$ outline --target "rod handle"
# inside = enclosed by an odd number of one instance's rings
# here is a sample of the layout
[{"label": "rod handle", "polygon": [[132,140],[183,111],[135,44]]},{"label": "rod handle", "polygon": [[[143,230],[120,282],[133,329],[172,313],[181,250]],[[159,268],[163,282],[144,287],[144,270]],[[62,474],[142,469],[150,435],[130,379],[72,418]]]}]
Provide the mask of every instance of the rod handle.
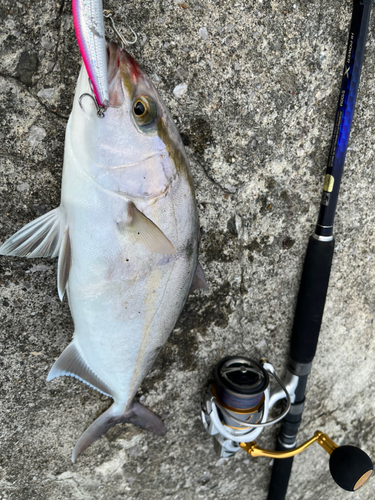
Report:
[{"label": "rod handle", "polygon": [[[293,457],[283,459],[279,460],[275,459],[272,468],[271,480],[270,483],[267,500],[284,500],[287,492],[289,480],[293,463]],[[276,451],[285,451],[288,449],[283,447],[278,440],[276,447]]]},{"label": "rod handle", "polygon": [[293,360],[298,363],[310,363],[313,359],[316,351],[321,324],[323,315],[329,280],[334,248],[334,240],[326,241],[318,240],[312,235],[309,240],[308,246],[304,262],[302,276],[299,289],[291,340],[290,355]]}]

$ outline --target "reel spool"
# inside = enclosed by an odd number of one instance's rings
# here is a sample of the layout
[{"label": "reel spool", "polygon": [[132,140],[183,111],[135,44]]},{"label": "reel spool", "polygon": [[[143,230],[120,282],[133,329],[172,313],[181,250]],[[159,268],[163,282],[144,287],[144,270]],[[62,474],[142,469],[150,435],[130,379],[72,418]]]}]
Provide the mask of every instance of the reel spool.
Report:
[{"label": "reel spool", "polygon": [[[281,452],[262,449],[257,444],[255,440],[260,434],[264,427],[270,426],[278,422],[289,412],[291,405],[295,399],[294,391],[298,384],[298,376],[288,374],[285,386],[276,374],[272,365],[264,358],[260,363],[245,357],[236,356],[223,358],[216,366],[214,372],[215,382],[205,393],[202,403],[201,417],[206,432],[214,437],[214,448],[218,455],[223,458],[231,457],[241,448],[253,457],[269,457],[275,459],[288,458],[300,453],[316,441],[330,456],[329,466],[331,474],[336,483],[342,488],[348,491],[356,491],[368,481],[373,474],[373,465],[368,455],[360,449],[353,446],[338,446],[325,434],[320,431],[316,431],[313,437],[298,447],[291,446],[290,450]],[[270,408],[280,399],[284,399],[286,403],[285,408],[282,413],[272,420],[267,420]],[[274,378],[280,387],[278,391],[271,393],[270,386],[270,375]]]},{"label": "reel spool", "polygon": [[264,413],[265,391],[269,385],[269,377],[267,372],[256,362],[247,358],[227,357],[220,361],[215,369],[215,382],[211,389],[212,393],[216,399],[216,403],[220,408],[224,408],[226,412],[221,412],[225,425],[233,429],[248,431],[248,427],[238,423],[238,419],[248,424],[253,423],[259,423]]},{"label": "reel spool", "polygon": [[[284,385],[275,373],[271,364],[264,360],[262,364],[245,357],[236,356],[223,358],[215,367],[215,381],[211,388],[206,392],[202,405],[201,415],[203,424],[207,432],[214,437],[214,447],[220,457],[231,457],[240,449],[239,442],[247,443],[257,438],[265,426],[272,425],[282,419],[290,409],[291,400],[288,392]],[[281,396],[287,400],[287,405],[284,411],[275,419],[267,421],[270,405],[270,375],[275,378],[281,389]]]}]

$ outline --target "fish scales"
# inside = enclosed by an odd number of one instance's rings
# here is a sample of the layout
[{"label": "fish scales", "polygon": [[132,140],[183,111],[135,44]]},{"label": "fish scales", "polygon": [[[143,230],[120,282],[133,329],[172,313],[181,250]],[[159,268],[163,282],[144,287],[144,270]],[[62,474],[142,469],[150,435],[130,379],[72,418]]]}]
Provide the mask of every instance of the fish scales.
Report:
[{"label": "fish scales", "polygon": [[[172,256],[165,256],[151,252],[130,241],[118,229],[116,222],[126,219],[127,202],[121,195],[105,190],[85,175],[80,175],[79,167],[73,160],[65,163],[67,184],[63,184],[62,203],[66,207],[68,219],[72,219],[69,229],[72,246],[72,264],[68,284],[68,290],[75,326],[75,336],[80,346],[85,345],[84,352],[89,366],[97,366],[96,374],[117,393],[117,378],[124,382],[130,366],[134,366],[133,370],[141,370],[134,364],[144,336],[152,323],[155,328],[155,336],[149,340],[147,353],[155,346],[160,347],[174,325],[180,312],[180,308],[163,307],[163,303],[169,302],[183,305],[190,286],[185,276],[192,277],[196,264],[196,253],[188,260],[183,257],[184,245],[196,231],[195,220],[181,215],[176,217],[174,205],[175,191],[183,190],[186,196],[177,196],[178,207],[187,214],[193,209],[188,188],[175,185],[165,198],[152,205],[143,208],[143,213],[156,223],[168,236],[181,256],[179,260]],[[83,191],[87,194],[78,207],[76,200],[80,198]],[[149,367],[145,367],[141,372],[144,376]],[[187,199],[185,207],[180,204]],[[94,342],[101,344],[99,350]],[[89,243],[95,240],[95,247]],[[160,267],[164,271],[160,277]],[[108,325],[108,315],[112,317]],[[135,396],[126,394],[126,398]],[[83,254],[82,248],[88,249]],[[133,390],[137,390],[139,383]]]},{"label": "fish scales", "polygon": [[47,380],[63,375],[74,376],[114,399],[113,405],[84,432],[73,451],[72,461],[112,425],[121,422],[130,422],[160,434],[165,434],[165,426],[157,416],[134,400],[135,394],[173,328],[190,290],[207,287],[198,260],[199,227],[192,179],[182,143],[173,121],[151,82],[128,53],[112,44],[108,49],[108,66],[109,106],[104,119],[97,119],[96,109],[90,99],[79,101],[81,95],[90,91],[86,69],[82,66],[66,134],[61,201],[60,207],[30,223],[3,244],[0,254],[34,257],[59,254],[58,271],[58,290],[61,299],[66,289],[75,329],[72,341],[53,366]]}]

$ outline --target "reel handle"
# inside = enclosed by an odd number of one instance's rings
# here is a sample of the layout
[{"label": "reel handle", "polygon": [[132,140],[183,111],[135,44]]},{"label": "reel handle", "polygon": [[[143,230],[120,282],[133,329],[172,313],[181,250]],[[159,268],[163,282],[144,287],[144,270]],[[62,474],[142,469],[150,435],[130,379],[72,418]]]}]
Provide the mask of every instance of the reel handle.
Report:
[{"label": "reel handle", "polygon": [[366,453],[359,448],[352,446],[338,446],[325,434],[320,431],[316,431],[313,437],[298,447],[287,451],[273,451],[260,448],[255,442],[247,443],[240,443],[240,447],[246,451],[253,457],[268,457],[276,459],[285,459],[285,463],[279,469],[279,473],[276,478],[278,487],[285,483],[287,476],[285,472],[291,469],[292,462],[292,458],[303,451],[316,441],[330,456],[330,460],[329,465],[331,474],[336,483],[342,488],[348,491],[356,491],[368,481],[374,473],[374,467],[370,458]]},{"label": "reel handle", "polygon": [[369,456],[359,448],[347,445],[338,447],[332,452],[329,463],[331,475],[337,484],[342,488],[348,491],[356,491],[371,478],[370,477],[374,474],[373,465]]}]

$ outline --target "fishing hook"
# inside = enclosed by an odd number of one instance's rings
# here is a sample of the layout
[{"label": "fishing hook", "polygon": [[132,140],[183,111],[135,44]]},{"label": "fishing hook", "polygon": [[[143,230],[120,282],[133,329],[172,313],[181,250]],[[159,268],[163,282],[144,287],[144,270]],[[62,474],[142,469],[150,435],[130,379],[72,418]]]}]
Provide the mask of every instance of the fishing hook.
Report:
[{"label": "fishing hook", "polygon": [[86,93],[85,93],[80,96],[78,101],[80,106],[83,111],[84,109],[82,105],[82,100],[84,96],[90,97],[93,101],[95,105],[97,111],[97,115],[100,119],[105,117],[105,112],[107,108],[104,106],[99,105],[99,104],[96,98],[93,94],[93,90],[92,83],[90,79],[88,79],[90,87],[92,94]]},{"label": "fishing hook", "polygon": [[113,30],[117,35],[121,41],[122,47],[124,49],[126,45],[131,45],[137,42],[137,35],[131,27],[129,25],[128,27],[132,32],[134,36],[134,40],[132,41],[126,40],[123,36],[117,29],[115,25],[115,23],[113,19],[113,11],[109,10],[104,10],[103,12],[103,16],[111,21]]}]

